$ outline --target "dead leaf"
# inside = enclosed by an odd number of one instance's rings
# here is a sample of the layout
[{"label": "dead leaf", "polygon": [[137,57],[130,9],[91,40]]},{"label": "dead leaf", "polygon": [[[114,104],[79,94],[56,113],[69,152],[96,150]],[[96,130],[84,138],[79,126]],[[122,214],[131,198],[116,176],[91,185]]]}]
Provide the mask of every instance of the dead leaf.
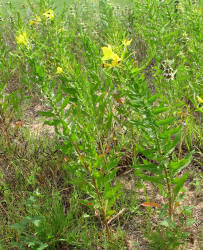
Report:
[{"label": "dead leaf", "polygon": [[141,206],[146,207],[155,207],[161,209],[161,205],[157,203],[153,202],[145,202],[141,204]]}]

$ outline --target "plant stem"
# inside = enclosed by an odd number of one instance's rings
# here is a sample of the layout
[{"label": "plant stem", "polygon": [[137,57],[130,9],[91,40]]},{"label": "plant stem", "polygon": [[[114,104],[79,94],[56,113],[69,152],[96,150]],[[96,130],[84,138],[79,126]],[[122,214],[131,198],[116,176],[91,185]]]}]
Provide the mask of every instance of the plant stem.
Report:
[{"label": "plant stem", "polygon": [[[168,193],[168,198],[169,212],[169,216],[171,220],[172,218],[172,212],[173,208],[172,203],[172,195],[170,182],[167,170],[167,168],[164,163],[163,166],[166,182]],[[155,134],[156,141],[158,148],[159,154],[162,155],[162,153],[159,141],[157,134],[156,128],[154,127],[153,127]]]},{"label": "plant stem", "polygon": [[[87,163],[84,160],[83,164],[86,169],[91,177],[92,179],[92,183],[95,189],[98,199],[102,212],[103,216],[103,222],[105,226],[108,239],[112,238],[111,237],[111,233],[108,223],[106,219],[106,214],[102,199],[102,197],[97,185],[96,180],[92,174],[90,169]],[[80,157],[81,159],[82,157],[82,156],[79,150],[75,144],[73,144],[75,148],[76,151]]]},{"label": "plant stem", "polygon": [[168,194],[169,211],[169,216],[171,220],[172,218],[172,208],[173,210],[172,205],[172,201],[171,186],[169,180],[167,169],[165,165],[163,165],[164,169],[164,174],[165,172],[167,186]]}]

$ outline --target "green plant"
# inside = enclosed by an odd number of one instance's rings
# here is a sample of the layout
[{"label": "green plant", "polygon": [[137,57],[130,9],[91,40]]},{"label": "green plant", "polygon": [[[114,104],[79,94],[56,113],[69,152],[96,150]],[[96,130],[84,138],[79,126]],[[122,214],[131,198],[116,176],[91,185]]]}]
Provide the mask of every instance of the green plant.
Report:
[{"label": "green plant", "polygon": [[30,196],[28,200],[25,202],[25,206],[27,215],[23,217],[21,221],[10,226],[11,228],[16,230],[18,234],[16,242],[12,242],[12,245],[20,248],[27,247],[34,249],[45,249],[48,247],[53,247],[57,245],[60,241],[66,241],[63,238],[69,224],[69,216],[66,215],[60,198],[57,194],[53,195],[52,199],[48,199],[43,205],[42,202],[44,197],[37,190],[34,194]]},{"label": "green plant", "polygon": [[[183,0],[174,8],[173,1],[84,0],[70,1],[61,9],[63,0],[22,1],[0,2],[0,164],[0,219],[1,225],[0,236],[3,249],[12,247],[9,242],[14,241],[18,248],[41,248],[56,249],[66,247],[82,249],[111,248],[124,248],[129,244],[128,235],[137,241],[147,238],[151,248],[175,248],[185,240],[187,228],[192,224],[190,209],[182,209],[182,201],[185,181],[192,171],[185,172],[185,168],[191,161],[193,153],[186,154],[195,148],[194,160],[190,166],[201,165],[202,83],[202,4]],[[40,194],[33,193],[25,205],[22,201],[39,186]],[[201,186],[197,175],[195,196],[199,195]],[[50,129],[45,136],[43,124],[53,126],[55,133]],[[32,130],[39,125],[39,139]],[[145,209],[140,208],[140,203],[147,208],[147,219]],[[141,231],[140,237],[132,231]],[[153,232],[154,220],[158,225]],[[146,230],[145,238],[141,233]],[[146,198],[143,204],[143,194]],[[156,198],[162,200],[157,203]]]},{"label": "green plant", "polygon": [[189,234],[190,233],[183,232],[183,230],[178,227],[174,224],[170,222],[166,227],[162,226],[159,226],[154,232],[150,232],[147,236],[148,237],[150,242],[149,244],[152,250],[153,249],[175,249],[183,243],[187,238]]},{"label": "green plant", "polygon": [[[151,94],[143,80],[143,78],[137,78],[131,83],[128,94],[130,101],[129,103],[135,112],[134,114],[136,118],[131,121],[139,130],[142,135],[142,144],[136,144],[137,155],[141,153],[141,162],[135,156],[133,167],[139,177],[146,181],[154,183],[159,189],[161,193],[167,197],[167,207],[169,216],[172,220],[177,204],[177,200],[182,196],[178,194],[183,190],[183,186],[187,178],[188,173],[183,174],[182,176],[178,176],[181,170],[188,166],[192,159],[192,152],[188,154],[188,156],[182,159],[178,159],[174,152],[177,145],[180,140],[180,128],[173,126],[174,118],[167,115],[168,108],[159,98],[159,94],[155,95],[151,95]],[[143,169],[148,172],[143,173]]]}]

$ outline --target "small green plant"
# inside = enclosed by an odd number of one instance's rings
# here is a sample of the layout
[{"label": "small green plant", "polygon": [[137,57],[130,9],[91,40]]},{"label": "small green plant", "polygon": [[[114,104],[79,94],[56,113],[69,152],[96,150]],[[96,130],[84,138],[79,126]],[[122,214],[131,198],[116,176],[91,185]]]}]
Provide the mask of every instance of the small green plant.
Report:
[{"label": "small green plant", "polygon": [[19,248],[28,247],[34,249],[45,249],[48,247],[52,247],[56,246],[60,242],[65,241],[64,235],[69,225],[69,217],[65,213],[63,205],[60,198],[57,194],[53,195],[52,199],[47,199],[47,202],[42,203],[44,197],[37,190],[34,194],[30,196],[28,200],[25,203],[26,210],[27,216],[23,217],[21,221],[10,226],[13,230],[14,228],[17,232],[17,240],[14,242],[12,242],[12,245]]},{"label": "small green plant", "polygon": [[150,244],[151,249],[175,249],[183,243],[187,238],[189,234],[185,232],[174,224],[170,223],[171,224],[167,224],[167,227],[162,226],[158,226],[158,227],[155,232],[151,232],[146,236],[149,238]]},{"label": "small green plant", "polygon": [[[162,194],[167,199],[166,206],[169,216],[172,220],[178,202],[182,195],[183,190],[183,186],[189,174],[185,173],[181,176],[179,176],[180,172],[187,166],[188,166],[192,159],[192,152],[188,154],[188,156],[182,159],[178,159],[174,151],[179,142],[181,137],[180,128],[176,127],[173,125],[175,118],[171,117],[167,115],[168,107],[159,99],[159,95],[151,95],[142,79],[136,79],[131,85],[128,94],[130,101],[129,103],[135,112],[134,114],[136,118],[131,121],[139,130],[142,137],[142,144],[136,143],[136,156],[134,160],[133,168],[135,169],[137,175],[144,180],[151,182],[157,186]],[[140,152],[141,156],[141,163],[137,156]],[[143,172],[144,170],[148,172]]]}]

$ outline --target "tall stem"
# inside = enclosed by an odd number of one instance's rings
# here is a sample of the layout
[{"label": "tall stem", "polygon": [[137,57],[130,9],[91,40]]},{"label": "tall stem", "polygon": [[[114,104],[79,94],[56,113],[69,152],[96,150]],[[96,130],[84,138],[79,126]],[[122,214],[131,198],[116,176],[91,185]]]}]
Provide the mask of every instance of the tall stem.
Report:
[{"label": "tall stem", "polygon": [[169,209],[169,216],[171,220],[172,218],[172,211],[173,213],[172,209],[173,211],[172,204],[172,197],[171,186],[169,180],[169,178],[166,166],[164,165],[163,164],[164,170],[164,174],[165,172],[167,186],[168,194]]},{"label": "tall stem", "polygon": [[[101,210],[102,210],[103,217],[103,221],[106,229],[107,236],[110,240],[111,237],[111,234],[110,229],[108,223],[106,219],[106,213],[102,199],[102,197],[97,185],[96,180],[92,174],[90,169],[87,163],[84,160],[83,164],[85,168],[88,172],[88,173],[91,177],[92,179],[92,183],[95,189],[97,195]],[[81,159],[82,157],[82,156],[79,150],[75,144],[73,144],[75,148],[76,151],[80,157]]]},{"label": "tall stem", "polygon": [[[171,220],[172,218],[173,209],[172,202],[172,195],[171,186],[168,174],[167,168],[164,163],[163,166],[166,182],[168,194],[168,198],[169,210],[169,216]],[[155,135],[156,141],[156,143],[158,147],[159,154],[162,155],[162,152],[159,141],[157,134],[156,128],[154,127],[153,127]]]}]

